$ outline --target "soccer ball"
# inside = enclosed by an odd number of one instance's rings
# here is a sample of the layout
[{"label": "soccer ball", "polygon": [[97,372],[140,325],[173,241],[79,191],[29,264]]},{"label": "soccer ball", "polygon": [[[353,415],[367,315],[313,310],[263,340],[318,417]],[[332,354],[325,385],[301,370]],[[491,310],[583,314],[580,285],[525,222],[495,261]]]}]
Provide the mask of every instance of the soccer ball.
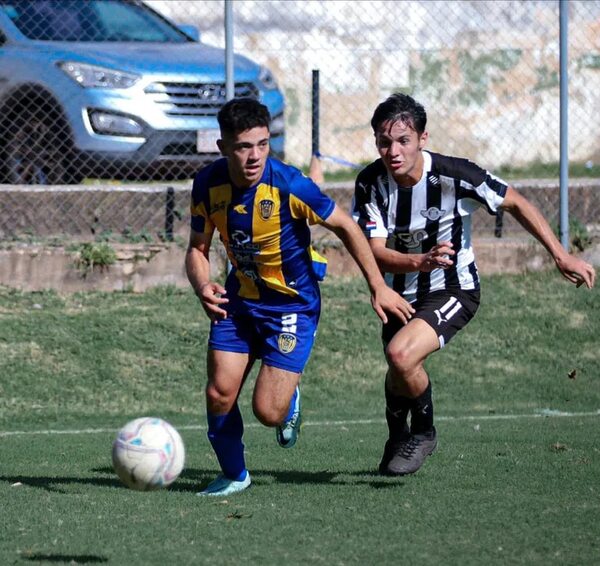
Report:
[{"label": "soccer ball", "polygon": [[174,427],[160,418],[142,417],[128,422],[118,433],[112,447],[112,460],[114,469],[120,479],[127,487],[140,491],[153,490],[165,487],[173,483],[177,478],[183,469],[185,457],[184,445],[180,435]]}]

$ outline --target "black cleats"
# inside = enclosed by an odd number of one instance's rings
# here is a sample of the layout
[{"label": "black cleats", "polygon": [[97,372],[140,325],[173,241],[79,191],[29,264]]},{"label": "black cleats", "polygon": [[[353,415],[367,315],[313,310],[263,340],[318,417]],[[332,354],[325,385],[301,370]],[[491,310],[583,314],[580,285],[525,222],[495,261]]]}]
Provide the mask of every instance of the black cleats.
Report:
[{"label": "black cleats", "polygon": [[415,473],[423,464],[426,457],[433,453],[437,445],[436,432],[434,427],[431,432],[426,434],[418,434],[414,435],[407,432],[396,439],[389,439],[386,443],[383,456],[379,468],[380,475],[399,476]]}]

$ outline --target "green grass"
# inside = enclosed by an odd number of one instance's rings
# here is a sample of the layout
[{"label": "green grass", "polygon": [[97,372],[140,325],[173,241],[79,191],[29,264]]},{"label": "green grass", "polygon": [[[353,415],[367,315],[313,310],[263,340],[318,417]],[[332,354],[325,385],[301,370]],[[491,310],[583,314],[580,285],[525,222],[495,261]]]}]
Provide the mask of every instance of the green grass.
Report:
[{"label": "green grass", "polygon": [[[141,295],[126,293],[61,295],[0,290],[0,564],[274,564],[544,564],[597,564],[600,556],[598,525],[600,518],[600,354],[597,347],[600,324],[599,292],[576,289],[551,272],[536,275],[484,278],[482,308],[469,327],[429,361],[438,418],[439,448],[417,475],[401,479],[381,478],[375,472],[385,438],[382,385],[385,368],[378,336],[379,326],[361,281],[330,281],[323,284],[324,310],[316,345],[303,380],[304,430],[297,447],[287,452],[276,447],[273,431],[258,425],[250,410],[251,379],[240,400],[246,423],[247,460],[253,477],[252,489],[224,501],[199,499],[193,494],[216,474],[218,466],[206,439],[203,392],[207,322],[193,294],[164,287]],[[157,415],[169,419],[181,432],[188,450],[185,472],[168,490],[151,493],[132,492],[121,485],[110,467],[110,448],[117,428],[134,416]]]}]

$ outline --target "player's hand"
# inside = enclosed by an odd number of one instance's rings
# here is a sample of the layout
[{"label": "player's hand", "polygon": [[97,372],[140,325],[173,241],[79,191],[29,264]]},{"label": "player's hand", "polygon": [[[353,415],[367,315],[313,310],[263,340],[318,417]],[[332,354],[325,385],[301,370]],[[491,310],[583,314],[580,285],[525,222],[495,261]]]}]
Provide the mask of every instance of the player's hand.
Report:
[{"label": "player's hand", "polygon": [[594,286],[596,273],[594,267],[590,264],[572,255],[567,255],[564,257],[556,260],[556,265],[563,276],[578,287],[585,284],[588,289],[590,289]]},{"label": "player's hand", "polygon": [[226,318],[227,318],[227,311],[219,306],[229,302],[229,300],[222,296],[226,294],[225,288],[214,282],[207,282],[202,285],[199,291],[198,296],[205,311],[211,321],[217,322]]},{"label": "player's hand", "polygon": [[455,263],[449,258],[455,255],[452,242],[448,241],[441,241],[425,254],[423,254],[423,259],[419,271],[426,272],[430,272],[436,269],[446,269],[450,267]]},{"label": "player's hand", "polygon": [[372,292],[371,303],[373,308],[384,324],[388,322],[387,313],[397,317],[405,324],[411,319],[415,309],[400,295],[388,286],[383,284]]}]

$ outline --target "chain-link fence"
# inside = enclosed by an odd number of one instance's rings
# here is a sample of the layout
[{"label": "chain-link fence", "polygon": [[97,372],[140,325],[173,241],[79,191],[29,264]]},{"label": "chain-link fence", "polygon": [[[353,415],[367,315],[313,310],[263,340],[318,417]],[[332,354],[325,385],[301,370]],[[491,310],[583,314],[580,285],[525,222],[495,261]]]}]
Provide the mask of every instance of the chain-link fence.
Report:
[{"label": "chain-link fence", "polygon": [[[191,175],[204,163],[216,158],[216,112],[225,100],[225,54],[224,1],[214,0],[149,0],[143,3],[120,0],[0,0],[0,182],[12,185],[84,183],[70,190],[5,187],[0,192],[0,240],[62,236],[79,238],[124,237],[167,239],[185,229]],[[299,168],[309,165],[312,145],[312,71],[320,70],[319,150],[326,178],[347,177],[346,189],[333,190],[341,201],[347,200],[355,168],[377,157],[369,124],[374,107],[390,93],[399,90],[413,94],[429,111],[430,150],[467,157],[502,175],[559,177],[559,0],[498,1],[272,0],[233,0],[234,49],[240,56],[234,65],[235,93],[261,98],[271,109],[274,152]],[[573,169],[589,176],[600,171],[600,0],[569,0],[569,151]],[[588,181],[570,195],[572,216],[593,228],[600,215],[599,181]],[[558,188],[532,193],[552,222],[558,218]],[[175,203],[169,229],[168,187],[173,187]],[[494,232],[493,219],[480,222],[483,231]],[[198,32],[201,43],[189,40]]]}]

